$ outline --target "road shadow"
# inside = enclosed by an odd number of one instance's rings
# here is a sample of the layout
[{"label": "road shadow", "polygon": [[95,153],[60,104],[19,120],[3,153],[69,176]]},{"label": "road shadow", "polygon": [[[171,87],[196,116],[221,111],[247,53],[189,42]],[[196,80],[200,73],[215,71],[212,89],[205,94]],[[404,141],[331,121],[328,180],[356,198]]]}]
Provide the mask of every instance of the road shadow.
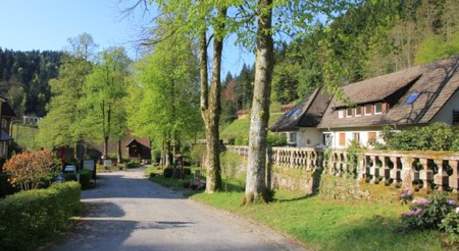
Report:
[{"label": "road shadow", "polygon": [[121,198],[133,198],[156,199],[179,199],[183,198],[182,194],[163,187],[144,178],[132,178],[121,174],[103,173],[104,174],[99,174],[96,187],[92,189],[82,191],[82,199],[98,199]]},{"label": "road shadow", "polygon": [[122,218],[127,214],[121,207],[114,203],[102,201],[92,201],[90,202],[84,202],[85,208],[80,218],[76,218],[72,220],[73,225],[72,229],[68,232],[65,238],[46,248],[46,250],[57,251],[80,251],[93,250],[102,251],[125,250],[124,244],[128,238],[132,237],[137,231],[145,231],[148,233],[155,233],[152,231],[159,230],[177,229],[190,227],[195,223],[191,221],[144,221],[126,220]]}]

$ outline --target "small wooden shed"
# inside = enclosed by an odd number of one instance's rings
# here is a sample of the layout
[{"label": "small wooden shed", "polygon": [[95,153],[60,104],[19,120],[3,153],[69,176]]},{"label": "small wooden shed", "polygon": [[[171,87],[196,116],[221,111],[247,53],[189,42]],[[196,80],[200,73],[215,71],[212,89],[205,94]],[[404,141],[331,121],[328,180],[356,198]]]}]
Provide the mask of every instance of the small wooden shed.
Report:
[{"label": "small wooden shed", "polygon": [[129,159],[132,159],[147,160],[151,159],[151,150],[150,143],[145,139],[146,140],[138,139],[133,139],[128,142],[126,146],[128,149],[128,155]]}]

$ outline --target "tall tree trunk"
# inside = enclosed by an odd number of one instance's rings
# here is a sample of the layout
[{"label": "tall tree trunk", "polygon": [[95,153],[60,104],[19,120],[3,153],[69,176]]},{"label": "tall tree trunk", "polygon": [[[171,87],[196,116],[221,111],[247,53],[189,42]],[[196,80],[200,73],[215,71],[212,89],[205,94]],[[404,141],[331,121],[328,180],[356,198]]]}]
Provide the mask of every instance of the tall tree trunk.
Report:
[{"label": "tall tree trunk", "polygon": [[271,32],[272,14],[272,0],[259,0],[257,8],[258,18],[258,29],[256,39],[256,50],[255,77],[252,103],[249,142],[247,175],[245,193],[245,203],[251,203],[255,201],[267,200],[267,192],[265,180],[267,137],[269,115],[270,95],[273,65],[273,41]]},{"label": "tall tree trunk", "polygon": [[104,136],[104,149],[103,153],[104,159],[108,159],[108,144],[109,138],[108,136]]},{"label": "tall tree trunk", "polygon": [[[207,81],[208,81],[207,66],[207,43],[206,32],[202,31],[200,38],[200,66],[201,88],[201,109],[206,131],[206,160],[205,162],[207,174],[206,181],[206,193],[212,193],[221,189],[222,185],[220,164],[220,160],[219,156],[220,152],[219,126],[220,112],[221,108],[220,105],[221,73],[221,63],[223,44],[223,35],[224,25],[222,21],[214,27],[215,32],[214,36],[213,51],[212,78],[210,89],[208,92]],[[219,18],[226,18],[226,8],[222,8],[218,10],[219,12]]]},{"label": "tall tree trunk", "polygon": [[122,159],[122,144],[121,139],[118,139],[118,144],[117,159],[117,163],[121,163]]},{"label": "tall tree trunk", "polygon": [[165,155],[165,167],[167,168],[171,167],[173,163],[172,164],[171,141],[172,140],[168,139],[166,140]]}]

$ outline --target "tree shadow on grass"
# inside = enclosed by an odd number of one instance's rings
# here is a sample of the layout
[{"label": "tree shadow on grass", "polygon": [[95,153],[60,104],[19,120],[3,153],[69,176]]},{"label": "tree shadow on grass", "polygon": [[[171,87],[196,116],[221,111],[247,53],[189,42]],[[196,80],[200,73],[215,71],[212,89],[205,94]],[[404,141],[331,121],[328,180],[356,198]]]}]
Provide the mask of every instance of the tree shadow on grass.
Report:
[{"label": "tree shadow on grass", "polygon": [[408,231],[403,229],[398,219],[394,218],[389,218],[377,215],[372,217],[358,222],[345,223],[337,226],[338,230],[333,235],[330,241],[324,243],[323,249],[326,250],[442,250],[440,236],[439,232],[433,231],[420,231],[416,230]]}]

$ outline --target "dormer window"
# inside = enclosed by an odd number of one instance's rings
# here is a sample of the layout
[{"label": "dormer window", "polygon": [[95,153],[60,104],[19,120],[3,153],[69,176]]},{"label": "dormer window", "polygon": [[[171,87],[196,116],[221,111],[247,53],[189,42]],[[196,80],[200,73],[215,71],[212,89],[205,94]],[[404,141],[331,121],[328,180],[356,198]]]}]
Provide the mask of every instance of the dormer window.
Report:
[{"label": "dormer window", "polygon": [[369,104],[365,105],[365,115],[371,115],[373,112],[373,104]]},{"label": "dormer window", "polygon": [[376,103],[375,106],[375,114],[381,114],[383,109],[382,105],[383,107],[383,104],[381,103]]},{"label": "dormer window", "polygon": [[352,117],[353,115],[353,109],[351,108],[347,108],[346,111],[346,116],[348,117]]},{"label": "dormer window", "polygon": [[357,106],[355,109],[355,116],[358,117],[362,115],[362,110],[364,109],[360,106]]}]

